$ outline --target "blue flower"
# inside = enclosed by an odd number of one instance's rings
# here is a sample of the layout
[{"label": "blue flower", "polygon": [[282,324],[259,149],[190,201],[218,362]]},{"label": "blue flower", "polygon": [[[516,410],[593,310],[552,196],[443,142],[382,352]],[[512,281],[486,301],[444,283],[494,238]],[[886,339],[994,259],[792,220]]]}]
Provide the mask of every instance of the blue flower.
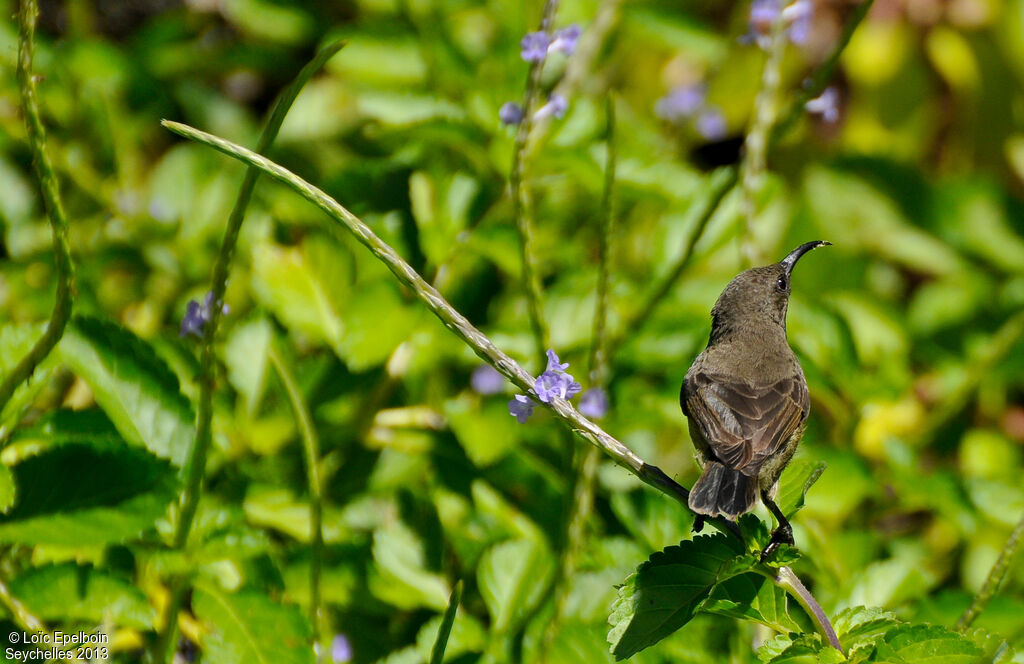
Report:
[{"label": "blue flower", "polygon": [[578,407],[580,412],[587,417],[598,419],[604,417],[609,409],[609,405],[607,393],[601,387],[595,387],[588,390],[582,394]]},{"label": "blue flower", "polygon": [[838,119],[839,115],[839,94],[836,87],[830,86],[823,91],[821,95],[806,102],[804,107],[810,114],[820,115],[825,122],[832,123]]},{"label": "blue flower", "polygon": [[783,9],[780,0],[754,0],[751,5],[748,33],[741,37],[741,43],[755,43],[764,50],[770,45],[770,36],[772,27],[780,14],[785,24],[785,34],[793,44],[804,44],[809,39],[813,16],[813,0],[797,0]]},{"label": "blue flower", "polygon": [[516,394],[513,399],[508,402],[509,412],[516,418],[519,423],[525,423],[532,414],[536,404],[532,399],[520,394]]},{"label": "blue flower", "polygon": [[574,381],[572,376],[564,371],[570,364],[561,362],[554,350],[550,349],[546,352],[548,360],[547,368],[535,381],[534,390],[538,398],[545,403],[549,403],[554,397],[568,399],[581,391],[581,385]]},{"label": "blue flower", "polygon": [[519,104],[512,102],[506,102],[499,110],[499,118],[502,123],[506,125],[518,125],[522,120],[524,116],[524,110]]},{"label": "blue flower", "polygon": [[564,29],[556,31],[553,39],[548,47],[548,52],[561,52],[568,56],[572,54],[575,49],[582,30],[579,25],[574,23]]},{"label": "blue flower", "polygon": [[548,363],[546,368],[546,372],[562,372],[569,367],[569,363],[561,363],[559,358],[553,349],[547,349],[546,354],[548,359]]},{"label": "blue flower", "polygon": [[568,105],[566,100],[562,95],[556,94],[552,94],[549,98],[548,102],[536,111],[533,117],[534,121],[538,121],[551,116],[556,118],[560,118],[564,115]]},{"label": "blue flower", "polygon": [[706,90],[703,84],[680,86],[674,88],[665,96],[658,100],[655,106],[655,113],[659,118],[670,121],[675,121],[685,118],[691,117],[698,112],[704,103]]},{"label": "blue flower", "polygon": [[540,31],[526,34],[521,41],[521,56],[524,61],[529,62],[541,62],[546,56],[548,48],[551,42],[550,36],[546,32]]},{"label": "blue flower", "polygon": [[789,23],[788,37],[793,44],[805,44],[809,39],[812,25],[814,4],[812,0],[797,0],[783,11],[783,16]]},{"label": "blue flower", "polygon": [[504,377],[495,369],[489,365],[480,365],[472,372],[471,379],[471,385],[474,391],[482,395],[487,395],[500,393],[504,387]]},{"label": "blue flower", "polygon": [[[186,306],[186,312],[181,322],[179,336],[184,337],[190,334],[202,338],[204,334],[204,328],[211,318],[214,304],[213,301],[214,295],[212,291],[206,294],[202,304],[194,300],[190,300]],[[228,313],[229,308],[226,304],[222,306],[222,313]]]},{"label": "blue flower", "polygon": [[719,110],[712,106],[705,108],[697,118],[695,125],[698,132],[706,139],[710,141],[716,141],[721,139],[727,134],[727,126],[725,118]]},{"label": "blue flower", "polygon": [[331,656],[334,664],[345,664],[353,659],[353,649],[346,635],[342,634],[336,634],[332,640],[331,645]]}]

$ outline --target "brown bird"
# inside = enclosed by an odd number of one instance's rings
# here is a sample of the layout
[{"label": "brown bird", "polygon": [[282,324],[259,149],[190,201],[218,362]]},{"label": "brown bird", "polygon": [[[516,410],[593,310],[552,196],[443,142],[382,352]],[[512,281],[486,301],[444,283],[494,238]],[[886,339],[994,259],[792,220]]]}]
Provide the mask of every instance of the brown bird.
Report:
[{"label": "brown bird", "polygon": [[684,378],[679,400],[703,471],[688,497],[689,507],[697,514],[734,520],[754,508],[759,497],[779,522],[762,557],[766,557],[780,542],[793,543],[791,526],[773,500],[780,474],[792,457],[804,430],[809,410],[808,388],[802,369],[786,338],[786,320],[792,271],[797,261],[806,253],[830,242],[814,241],[799,246],[777,264],[745,270],[729,283],[712,309],[712,329],[707,347],[695,360]]}]

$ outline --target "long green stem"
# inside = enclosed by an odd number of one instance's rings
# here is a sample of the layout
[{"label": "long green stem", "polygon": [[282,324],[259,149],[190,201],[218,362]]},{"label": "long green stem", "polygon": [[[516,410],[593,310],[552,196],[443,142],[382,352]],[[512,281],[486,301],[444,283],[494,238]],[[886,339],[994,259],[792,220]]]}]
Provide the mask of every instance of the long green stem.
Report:
[{"label": "long green stem", "polygon": [[54,308],[44,333],[27,354],[0,383],[0,413],[8,403],[18,386],[30,378],[36,368],[49,354],[59,341],[71,316],[74,270],[70,252],[67,221],[60,198],[59,184],[46,148],[46,134],[41,119],[37,100],[36,83],[33,67],[35,26],[38,11],[36,0],[22,0],[19,13],[19,38],[17,75],[30,148],[46,211],[50,222],[57,275],[57,288]]},{"label": "long green stem", "polygon": [[826,639],[833,648],[843,653],[842,647],[834,630],[827,616],[812,594],[789,567],[784,566],[779,568],[776,574],[768,575],[774,583],[794,596],[805,610],[814,623],[816,628]]},{"label": "long green stem", "polygon": [[[537,354],[543,366],[545,352],[548,347],[548,331],[543,311],[542,291],[533,235],[533,202],[530,188],[524,181],[534,115],[545,58],[532,63],[529,71],[523,108],[523,117],[517,128],[514,144],[514,154],[509,178],[510,192],[519,240],[524,285],[526,290],[530,323],[537,348]],[[558,0],[546,0],[539,30],[545,31],[549,29],[557,9]]]},{"label": "long green stem", "polygon": [[[180,500],[180,511],[176,525],[174,547],[181,549],[185,547],[198,506],[209,447],[211,442],[212,405],[216,371],[215,342],[221,314],[227,279],[241,226],[257,180],[260,174],[260,169],[249,167],[246,172],[228,221],[220,252],[215,263],[211,284],[212,303],[209,320],[204,328],[199,376],[200,395],[197,411],[196,435],[185,466],[185,484]],[[335,42],[322,49],[299,73],[277,102],[257,144],[257,151],[262,153],[269,149],[275,139],[287,113],[302,87],[322,66],[344,46],[344,42]],[[174,620],[172,615],[165,623],[171,638],[157,641],[164,649],[173,640]],[[164,662],[168,652],[154,652],[154,662]],[[177,592],[185,592],[184,584]],[[170,602],[169,606],[174,607],[176,602]]]},{"label": "long green stem", "polygon": [[956,629],[962,632],[969,628],[976,618],[986,607],[997,592],[1007,573],[1024,535],[1024,516],[1022,516],[1006,542],[980,590],[974,598],[971,604],[958,621]]},{"label": "long green stem", "polygon": [[323,552],[322,513],[322,491],[319,469],[320,454],[318,437],[311,415],[296,381],[290,370],[275,347],[271,345],[268,357],[275,368],[288,396],[294,414],[298,423],[306,467],[310,505],[311,549],[310,588],[310,619],[313,630],[313,643],[319,642],[319,629],[322,620],[320,583]]},{"label": "long green stem", "polygon": [[[391,246],[384,242],[361,220],[324,192],[279,165],[252,151],[226,140],[180,123],[163,120],[163,126],[180,135],[208,146],[257,168],[290,187],[342,225],[392,271],[398,279],[418,296],[442,323],[465,342],[481,359],[490,364],[524,392],[534,387],[534,378],[509,356],[494,345],[489,339],[448,303],[442,295],[397,254]],[[658,468],[646,463],[629,448],[583,416],[567,400],[555,398],[546,404],[566,426],[583,439],[598,447],[645,482],[687,505],[688,492]],[[739,535],[736,525],[722,518],[711,521],[718,528]]]}]

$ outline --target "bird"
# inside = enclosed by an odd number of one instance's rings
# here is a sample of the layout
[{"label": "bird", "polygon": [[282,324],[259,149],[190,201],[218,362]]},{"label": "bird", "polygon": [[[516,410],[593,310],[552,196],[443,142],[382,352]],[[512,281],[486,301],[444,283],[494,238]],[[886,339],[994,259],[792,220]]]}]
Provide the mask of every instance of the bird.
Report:
[{"label": "bird", "polygon": [[681,385],[680,402],[702,472],[688,495],[688,506],[699,517],[695,527],[699,530],[704,517],[723,517],[732,521],[755,508],[758,498],[773,515],[778,524],[761,556],[764,561],[781,543],[794,544],[791,525],[774,501],[780,475],[792,457],[803,434],[809,412],[809,391],[800,363],[787,341],[786,324],[792,273],[798,260],[812,250],[832,243],[824,241],[802,243],[778,263],[749,269],[734,277],[720,295],[711,311],[712,325],[708,344],[692,363]]}]

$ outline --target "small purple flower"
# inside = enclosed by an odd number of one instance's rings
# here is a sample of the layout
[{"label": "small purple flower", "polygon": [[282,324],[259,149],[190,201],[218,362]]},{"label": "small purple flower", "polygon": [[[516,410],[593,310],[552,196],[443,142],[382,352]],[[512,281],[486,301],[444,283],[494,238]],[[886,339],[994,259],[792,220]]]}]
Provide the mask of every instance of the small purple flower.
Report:
[{"label": "small purple flower", "polygon": [[353,657],[353,649],[346,635],[338,633],[333,637],[331,644],[331,656],[334,664],[345,664],[351,661]]},{"label": "small purple flower", "polygon": [[578,408],[581,413],[588,417],[598,419],[604,417],[608,411],[609,405],[607,393],[601,387],[595,387],[588,390],[582,394]]},{"label": "small purple flower", "polygon": [[839,94],[836,87],[830,86],[823,91],[821,95],[805,103],[805,110],[809,113],[821,116],[824,121],[828,123],[833,123],[839,118]]},{"label": "small purple flower", "polygon": [[709,106],[701,112],[696,121],[696,129],[704,138],[710,141],[714,141],[722,139],[727,134],[727,126],[725,118],[717,108]]},{"label": "small purple flower", "polygon": [[[214,293],[211,291],[206,294],[202,304],[194,300],[190,300],[186,306],[186,312],[181,322],[179,336],[184,337],[190,334],[202,338],[206,324],[209,322],[212,316]],[[225,303],[222,307],[222,313],[227,314],[230,309]]]},{"label": "small purple flower", "polygon": [[552,94],[549,98],[548,102],[535,112],[533,118],[535,122],[551,116],[557,118],[561,118],[566,112],[568,105],[567,101],[562,95],[556,94]]},{"label": "small purple flower", "polygon": [[561,363],[559,358],[553,349],[547,349],[546,354],[548,359],[548,363],[546,368],[546,372],[562,372],[569,367],[569,363]]},{"label": "small purple flower", "polygon": [[499,118],[502,123],[506,125],[518,125],[522,120],[524,116],[524,110],[519,104],[512,102],[506,102],[499,110]]},{"label": "small purple flower", "polygon": [[793,4],[783,10],[783,16],[789,24],[788,36],[791,42],[798,45],[807,43],[809,38],[812,24],[814,5],[812,0],[796,0]]},{"label": "small purple flower", "polygon": [[516,394],[513,399],[508,402],[509,411],[511,415],[515,417],[519,423],[525,423],[532,414],[535,406],[535,402],[527,396]]},{"label": "small purple flower", "polygon": [[548,52],[561,52],[568,56],[572,54],[575,49],[582,30],[579,25],[574,23],[564,29],[556,31],[553,39],[548,47]]},{"label": "small purple flower", "polygon": [[572,398],[582,390],[581,385],[573,380],[571,375],[563,372],[553,371],[547,371],[535,380],[534,390],[541,401],[548,404],[555,397],[566,399]]},{"label": "small purple flower", "polygon": [[546,32],[540,31],[526,34],[521,41],[521,56],[524,61],[529,62],[541,62],[546,56],[548,48],[551,42],[550,36]]},{"label": "small purple flower", "polygon": [[690,117],[697,113],[704,103],[706,90],[705,85],[700,84],[696,85],[679,86],[672,89],[668,94],[657,101],[655,107],[655,114],[663,120],[674,121]]},{"label": "small purple flower", "polygon": [[473,390],[482,395],[488,395],[500,393],[504,387],[504,377],[495,369],[489,365],[482,365],[473,370],[471,377],[471,385]]}]

